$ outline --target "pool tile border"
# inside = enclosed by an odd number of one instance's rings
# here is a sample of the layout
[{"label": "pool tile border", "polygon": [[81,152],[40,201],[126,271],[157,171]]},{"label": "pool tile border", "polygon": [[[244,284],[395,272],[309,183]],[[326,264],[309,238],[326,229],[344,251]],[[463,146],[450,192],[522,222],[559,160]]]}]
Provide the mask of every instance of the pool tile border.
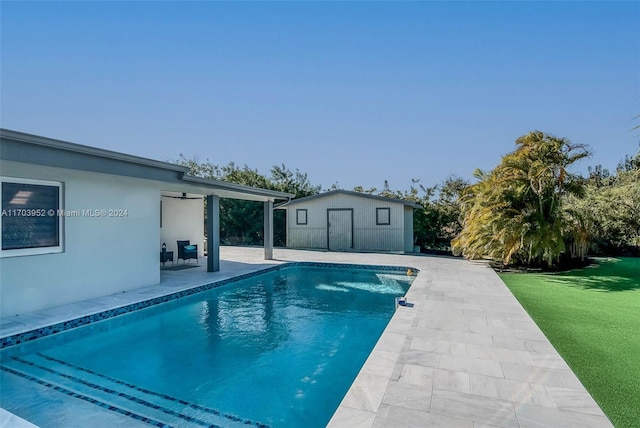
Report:
[{"label": "pool tile border", "polygon": [[339,268],[357,270],[364,270],[398,272],[406,272],[410,269],[417,274],[419,269],[407,266],[371,265],[340,263],[308,262],[289,262],[283,264],[269,267],[255,271],[197,286],[180,291],[176,291],[160,296],[106,310],[38,328],[0,338],[0,350],[11,347],[76,328],[81,327],[163,303],[206,291],[256,276],[294,267],[310,267]]}]

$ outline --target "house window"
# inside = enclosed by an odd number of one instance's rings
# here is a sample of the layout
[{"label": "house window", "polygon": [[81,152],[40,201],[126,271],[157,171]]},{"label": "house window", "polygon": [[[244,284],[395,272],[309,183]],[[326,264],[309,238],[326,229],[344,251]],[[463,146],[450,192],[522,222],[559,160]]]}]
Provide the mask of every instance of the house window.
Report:
[{"label": "house window", "polygon": [[386,207],[388,208],[376,208],[376,225],[390,225],[390,208]]},{"label": "house window", "polygon": [[58,182],[1,177],[1,184],[2,201],[0,223],[2,232],[1,237],[0,256],[4,257],[62,252],[63,246],[62,183]]},{"label": "house window", "polygon": [[297,209],[296,212],[296,224],[299,225],[307,225],[307,209]]}]

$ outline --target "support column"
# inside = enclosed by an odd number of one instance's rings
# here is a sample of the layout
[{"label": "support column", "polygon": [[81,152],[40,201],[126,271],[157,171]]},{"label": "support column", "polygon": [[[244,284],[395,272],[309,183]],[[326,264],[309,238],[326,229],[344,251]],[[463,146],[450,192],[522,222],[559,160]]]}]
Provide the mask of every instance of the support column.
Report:
[{"label": "support column", "polygon": [[264,246],[265,260],[273,260],[273,242],[274,238],[273,227],[273,201],[264,201]]},{"label": "support column", "polygon": [[219,197],[215,195],[207,195],[206,199],[207,203],[207,219],[206,223],[207,235],[207,272],[216,272],[220,270],[220,232],[219,217],[220,213],[219,204]]}]

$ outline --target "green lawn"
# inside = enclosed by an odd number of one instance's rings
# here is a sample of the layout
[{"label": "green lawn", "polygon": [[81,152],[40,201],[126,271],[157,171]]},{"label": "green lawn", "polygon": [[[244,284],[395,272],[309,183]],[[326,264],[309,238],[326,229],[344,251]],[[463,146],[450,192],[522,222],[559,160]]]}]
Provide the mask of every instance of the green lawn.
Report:
[{"label": "green lawn", "polygon": [[582,269],[552,274],[510,273],[500,274],[502,279],[573,370],[616,427],[640,427],[640,259],[628,258],[613,259],[599,259],[598,264]]}]

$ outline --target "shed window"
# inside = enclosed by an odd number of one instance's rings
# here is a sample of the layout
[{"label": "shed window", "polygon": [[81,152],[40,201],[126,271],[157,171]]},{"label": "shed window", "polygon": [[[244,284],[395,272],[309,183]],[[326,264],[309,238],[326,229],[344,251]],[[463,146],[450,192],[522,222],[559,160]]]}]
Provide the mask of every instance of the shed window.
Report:
[{"label": "shed window", "polygon": [[3,257],[61,252],[63,247],[62,220],[62,183],[38,180],[32,180],[2,177],[1,182],[2,194],[1,221],[0,219],[2,234],[0,255]]},{"label": "shed window", "polygon": [[296,212],[296,224],[299,225],[307,225],[307,209],[297,209]]},{"label": "shed window", "polygon": [[387,208],[376,208],[376,225],[390,225],[390,208],[386,207]]}]

